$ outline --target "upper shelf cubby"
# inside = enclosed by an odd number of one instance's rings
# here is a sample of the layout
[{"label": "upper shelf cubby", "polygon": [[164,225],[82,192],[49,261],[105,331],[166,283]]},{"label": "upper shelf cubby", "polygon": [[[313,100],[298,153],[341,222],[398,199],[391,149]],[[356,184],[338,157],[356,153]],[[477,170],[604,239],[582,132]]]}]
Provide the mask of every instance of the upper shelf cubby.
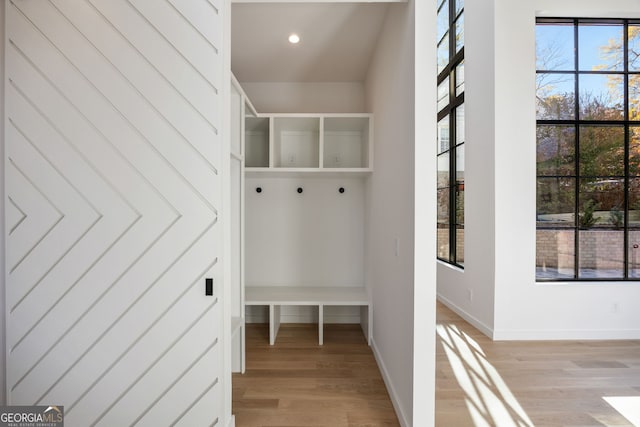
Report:
[{"label": "upper shelf cubby", "polygon": [[245,122],[245,167],[269,167],[270,163],[270,117],[246,117]]},{"label": "upper shelf cubby", "polygon": [[373,117],[369,114],[275,114],[256,117],[246,117],[246,168],[249,172],[272,173],[276,172],[283,173],[293,172],[306,173],[312,172],[325,173],[370,173],[373,165]]},{"label": "upper shelf cubby", "polygon": [[319,168],[320,140],[320,118],[316,117],[274,117],[274,133],[273,138],[274,160],[273,166],[279,168]]},{"label": "upper shelf cubby", "polygon": [[324,135],[323,168],[369,168],[369,125],[370,121],[368,117],[326,117],[324,121]]}]

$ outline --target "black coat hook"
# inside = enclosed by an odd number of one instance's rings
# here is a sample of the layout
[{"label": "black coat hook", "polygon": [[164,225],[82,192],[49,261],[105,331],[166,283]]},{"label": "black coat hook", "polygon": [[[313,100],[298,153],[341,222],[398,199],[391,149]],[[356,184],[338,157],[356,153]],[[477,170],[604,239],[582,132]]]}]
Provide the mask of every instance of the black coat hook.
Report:
[{"label": "black coat hook", "polygon": [[345,188],[344,187],[340,187],[338,191],[340,192],[338,193],[342,193],[341,194],[345,192]]},{"label": "black coat hook", "polygon": [[256,191],[257,193],[261,193],[262,192],[262,188],[260,187],[256,187]]},{"label": "black coat hook", "polygon": [[300,195],[303,191],[303,188],[302,187],[298,187],[297,190],[297,191]]}]

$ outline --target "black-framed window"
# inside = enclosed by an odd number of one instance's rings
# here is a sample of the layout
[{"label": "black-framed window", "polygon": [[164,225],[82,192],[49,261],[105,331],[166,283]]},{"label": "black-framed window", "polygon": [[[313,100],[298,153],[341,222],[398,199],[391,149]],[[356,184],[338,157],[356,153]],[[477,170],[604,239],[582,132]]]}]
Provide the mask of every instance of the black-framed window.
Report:
[{"label": "black-framed window", "polygon": [[462,267],[464,266],[464,151],[465,136],[464,125],[465,120],[464,107],[464,0],[438,0],[437,51],[438,74],[437,78],[438,90],[437,111],[438,128],[437,137],[437,164],[438,168],[437,189],[437,257],[441,260]]},{"label": "black-framed window", "polygon": [[557,19],[539,18],[536,27],[537,204],[536,279],[558,281],[639,280],[640,271],[640,21],[621,19]]}]

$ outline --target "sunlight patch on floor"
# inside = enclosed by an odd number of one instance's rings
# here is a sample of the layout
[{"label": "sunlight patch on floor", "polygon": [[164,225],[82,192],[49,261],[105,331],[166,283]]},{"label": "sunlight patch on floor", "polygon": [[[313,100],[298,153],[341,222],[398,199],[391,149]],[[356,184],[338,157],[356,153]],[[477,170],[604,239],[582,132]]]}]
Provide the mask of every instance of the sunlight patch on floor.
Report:
[{"label": "sunlight patch on floor", "polygon": [[467,407],[476,427],[493,426],[509,427],[513,426],[522,427],[535,427],[496,369],[487,359],[484,352],[478,343],[465,333],[461,331],[454,325],[448,325],[438,324],[436,329],[457,381],[466,395],[466,401]]},{"label": "sunlight patch on floor", "polygon": [[618,397],[603,397],[604,400],[635,426],[640,426],[640,396],[622,396]]}]

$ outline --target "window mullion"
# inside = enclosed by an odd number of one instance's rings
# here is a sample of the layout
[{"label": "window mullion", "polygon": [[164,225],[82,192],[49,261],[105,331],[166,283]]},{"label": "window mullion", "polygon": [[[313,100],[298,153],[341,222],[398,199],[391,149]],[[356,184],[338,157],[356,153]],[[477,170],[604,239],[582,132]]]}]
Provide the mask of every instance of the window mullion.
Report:
[{"label": "window mullion", "polygon": [[574,116],[576,120],[575,131],[575,172],[574,209],[574,279],[579,279],[580,257],[580,247],[579,243],[580,235],[579,219],[580,207],[580,186],[581,182],[580,165],[580,130],[579,121],[580,117],[579,102],[579,54],[579,44],[578,21],[574,19],[574,47],[575,51],[574,64]]}]

